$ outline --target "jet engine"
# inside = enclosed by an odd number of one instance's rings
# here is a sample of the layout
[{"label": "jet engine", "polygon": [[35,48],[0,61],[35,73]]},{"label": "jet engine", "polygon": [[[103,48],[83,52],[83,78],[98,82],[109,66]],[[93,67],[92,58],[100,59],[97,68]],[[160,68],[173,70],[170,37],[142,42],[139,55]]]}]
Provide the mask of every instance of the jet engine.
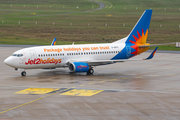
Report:
[{"label": "jet engine", "polygon": [[72,62],[70,63],[69,64],[69,68],[70,72],[88,72],[89,68],[89,65],[87,63],[79,62]]}]

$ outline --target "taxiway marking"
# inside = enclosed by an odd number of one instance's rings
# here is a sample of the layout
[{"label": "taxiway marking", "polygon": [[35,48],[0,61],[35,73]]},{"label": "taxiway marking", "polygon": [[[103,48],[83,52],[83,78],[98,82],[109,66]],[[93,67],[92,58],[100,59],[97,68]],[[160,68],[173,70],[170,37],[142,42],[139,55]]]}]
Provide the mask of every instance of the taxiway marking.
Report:
[{"label": "taxiway marking", "polygon": [[155,77],[160,75],[144,75],[142,76],[146,76]]},{"label": "taxiway marking", "polygon": [[72,87],[70,88],[76,88],[76,86]]},{"label": "taxiway marking", "polygon": [[99,83],[106,82],[104,81],[99,81]]},{"label": "taxiway marking", "polygon": [[109,81],[114,81],[118,79],[112,79]]},{"label": "taxiway marking", "polygon": [[94,82],[92,83],[88,83],[90,84],[94,84]]},{"label": "taxiway marking", "polygon": [[44,94],[49,93],[60,89],[58,88],[59,89],[49,88],[27,88],[29,89],[25,89],[17,92],[14,94]]},{"label": "taxiway marking", "polygon": [[92,90],[82,89],[78,90],[80,89],[74,89],[60,94],[61,95],[65,95],[78,96],[91,96],[99,93],[105,90]]}]

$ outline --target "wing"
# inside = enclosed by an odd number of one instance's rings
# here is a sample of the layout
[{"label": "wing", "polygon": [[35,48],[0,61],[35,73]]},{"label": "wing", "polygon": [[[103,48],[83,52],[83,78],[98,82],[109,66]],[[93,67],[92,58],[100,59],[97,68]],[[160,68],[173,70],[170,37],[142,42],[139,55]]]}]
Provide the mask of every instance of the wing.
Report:
[{"label": "wing", "polygon": [[96,66],[103,65],[112,64],[116,62],[123,62],[126,60],[70,60],[66,63],[68,64],[72,62],[79,62],[88,63],[89,66]]}]

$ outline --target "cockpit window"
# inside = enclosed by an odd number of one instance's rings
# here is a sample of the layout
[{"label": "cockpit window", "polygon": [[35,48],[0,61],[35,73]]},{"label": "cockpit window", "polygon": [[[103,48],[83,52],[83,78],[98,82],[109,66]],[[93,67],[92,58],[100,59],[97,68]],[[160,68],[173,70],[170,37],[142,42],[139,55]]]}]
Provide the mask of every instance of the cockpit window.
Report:
[{"label": "cockpit window", "polygon": [[24,55],[22,54],[13,54],[12,56],[22,57]]}]

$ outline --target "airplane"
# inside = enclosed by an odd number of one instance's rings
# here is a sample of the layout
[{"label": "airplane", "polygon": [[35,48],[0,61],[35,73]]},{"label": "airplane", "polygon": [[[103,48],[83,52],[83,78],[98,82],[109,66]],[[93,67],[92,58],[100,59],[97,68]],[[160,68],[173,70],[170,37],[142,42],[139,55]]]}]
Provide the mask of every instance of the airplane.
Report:
[{"label": "airplane", "polygon": [[[15,70],[19,70],[18,69],[22,70],[21,74],[22,76],[26,76],[26,69],[52,69],[64,67],[68,67],[70,72],[70,73],[85,72],[89,75],[90,75],[94,73],[94,71],[93,67],[95,66],[113,64],[113,63],[122,62],[129,60],[133,57],[142,53],[148,50],[150,46],[156,46],[161,45],[163,44],[159,44],[151,45],[146,42],[149,30],[149,27],[151,19],[152,13],[152,9],[146,9],[130,33],[127,37],[121,39],[111,43],[93,44],[82,44],[62,45],[56,45],[56,38],[55,38],[50,46],[39,46],[26,48],[19,50],[15,52],[10,56],[4,60],[4,63],[9,66],[15,68]],[[142,60],[147,60],[152,59],[156,51],[157,51],[157,46],[153,52],[152,52],[150,56]]]}]

